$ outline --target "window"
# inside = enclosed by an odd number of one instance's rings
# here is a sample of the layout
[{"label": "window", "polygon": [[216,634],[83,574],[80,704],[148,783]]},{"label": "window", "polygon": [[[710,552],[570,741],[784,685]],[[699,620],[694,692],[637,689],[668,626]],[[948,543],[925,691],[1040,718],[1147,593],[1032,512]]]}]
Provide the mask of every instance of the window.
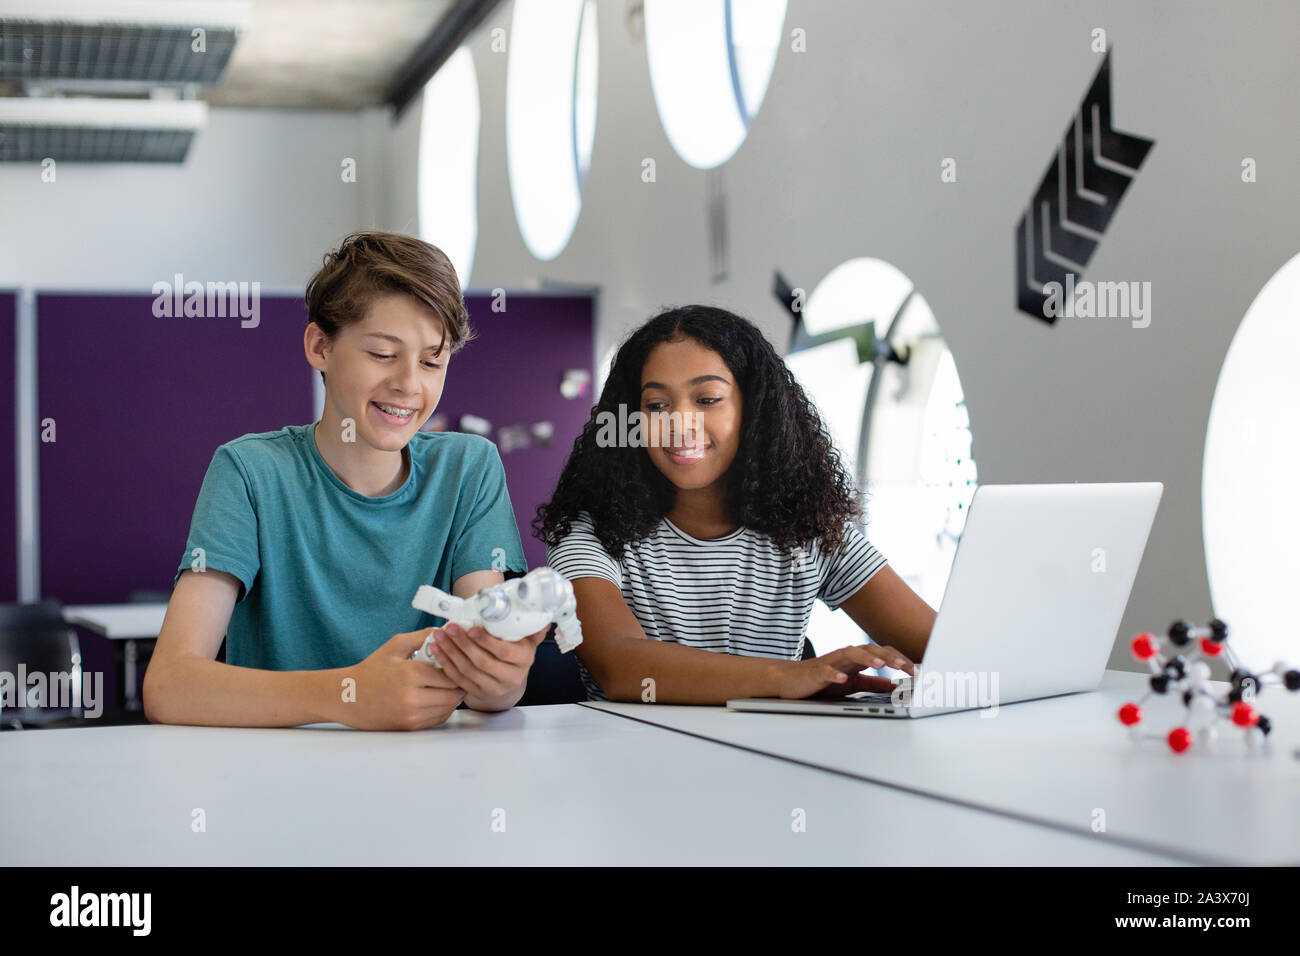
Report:
[{"label": "window", "polygon": [[1295,506],[1295,484],[1300,471],[1300,449],[1295,424],[1300,416],[1300,339],[1295,320],[1300,311],[1300,258],[1298,254],[1274,274],[1252,302],[1233,338],[1223,363],[1210,410],[1203,464],[1203,524],[1208,578],[1214,613],[1230,625],[1230,645],[1244,666],[1257,670],[1267,669],[1280,659],[1295,667],[1300,645],[1295,636],[1295,613],[1292,601],[1297,567],[1294,542],[1300,535],[1300,511]]},{"label": "window", "polygon": [[538,259],[549,260],[559,255],[567,244],[579,217],[583,181],[589,167],[594,139],[597,96],[597,53],[596,8],[594,0],[515,0],[507,72],[507,135],[508,169],[517,220],[526,246]]},{"label": "window", "polygon": [[781,41],[787,0],[645,0],[646,45],[653,93],[664,130],[678,155],[691,166],[708,170],[728,160],[740,146],[764,98]]},{"label": "window", "polygon": [[450,259],[464,289],[469,283],[477,237],[477,164],[480,118],[479,96],[473,61],[468,50],[462,46],[429,81],[423,92],[418,159],[417,201],[420,237],[440,248]]},{"label": "window", "polygon": [[[866,533],[908,585],[933,607],[939,607],[976,483],[970,423],[956,366],[928,304],[902,272],[882,260],[863,258],[847,261],[828,274],[808,298],[802,314],[805,330],[820,340],[787,356],[787,364],[818,407],[845,462],[868,495]],[[861,632],[847,616],[817,604],[808,630],[819,655],[862,640]],[[886,359],[881,342],[907,357],[906,365]],[[860,362],[859,340],[874,357]]]}]

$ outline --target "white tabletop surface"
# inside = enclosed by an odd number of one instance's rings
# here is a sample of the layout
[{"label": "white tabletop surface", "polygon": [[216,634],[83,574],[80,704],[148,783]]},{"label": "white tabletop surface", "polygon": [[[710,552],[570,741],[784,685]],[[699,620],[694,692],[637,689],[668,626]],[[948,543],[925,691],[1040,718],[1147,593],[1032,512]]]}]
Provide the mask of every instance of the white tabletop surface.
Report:
[{"label": "white tabletop surface", "polygon": [[[1300,760],[1293,754],[1300,745],[1300,695],[1275,686],[1261,691],[1256,704],[1275,724],[1266,751],[1251,752],[1234,725],[1222,721],[1215,749],[1173,753],[1162,740],[1133,740],[1116,718],[1121,703],[1138,699],[1146,686],[1146,675],[1108,670],[1100,691],[1003,706],[992,719],[971,711],[911,719],[744,713],[723,708],[594,702],[583,705],[720,742],[1000,813],[1015,819],[1041,821],[1098,842],[1150,848],[1195,863],[1226,864],[1300,864]],[[1149,730],[1170,730],[1180,722],[1183,709],[1172,697],[1153,700],[1144,709]],[[1105,812],[1105,832],[1092,831],[1097,808]]]},{"label": "white tabletop surface", "polygon": [[[973,810],[726,747],[574,705],[519,708],[494,716],[459,710],[445,727],[417,733],[363,733],[331,723],[284,730],[145,726],[25,731],[0,733],[0,846],[8,865],[279,865],[668,864],[970,864],[1177,865],[1179,861]],[[192,830],[195,809],[204,810],[206,832]],[[492,832],[493,813],[504,810],[505,832]],[[805,812],[806,832],[794,832],[795,810]]]},{"label": "white tabletop surface", "polygon": [[148,639],[158,637],[168,607],[167,603],[139,603],[137,604],[69,606],[63,608],[64,619],[70,623],[80,625],[111,639]]}]

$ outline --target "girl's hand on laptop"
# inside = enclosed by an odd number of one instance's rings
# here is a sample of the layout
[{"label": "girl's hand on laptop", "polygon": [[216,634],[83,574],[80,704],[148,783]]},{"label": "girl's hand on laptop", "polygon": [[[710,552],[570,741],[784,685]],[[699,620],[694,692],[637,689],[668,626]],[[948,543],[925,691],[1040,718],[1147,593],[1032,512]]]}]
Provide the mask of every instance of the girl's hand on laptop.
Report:
[{"label": "girl's hand on laptop", "polygon": [[409,659],[428,637],[428,627],[418,631],[395,635],[355,666],[346,670],[345,676],[355,679],[354,696],[344,696],[339,711],[339,722],[358,729],[373,730],[419,730],[443,724],[465,698],[465,692],[446,674],[426,662]]},{"label": "girl's hand on laptop", "polygon": [[495,637],[479,626],[467,630],[450,623],[436,631],[432,652],[447,676],[466,693],[468,705],[480,709],[507,709],[521,696],[537,647],[548,633],[550,624],[534,634],[512,642]]},{"label": "girl's hand on laptop", "polygon": [[887,666],[893,667],[914,675],[914,667],[911,661],[892,647],[867,644],[849,646],[816,658],[792,663],[783,674],[780,696],[785,699],[797,699],[811,697],[839,697],[858,692],[888,693],[895,689],[896,683],[884,677],[861,674],[862,669]]}]

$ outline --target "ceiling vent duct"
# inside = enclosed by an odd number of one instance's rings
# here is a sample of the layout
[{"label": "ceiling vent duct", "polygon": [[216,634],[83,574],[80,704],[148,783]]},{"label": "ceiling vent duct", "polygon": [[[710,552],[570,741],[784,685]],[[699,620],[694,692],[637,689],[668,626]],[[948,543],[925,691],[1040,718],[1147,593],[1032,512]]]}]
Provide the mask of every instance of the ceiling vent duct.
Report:
[{"label": "ceiling vent duct", "polygon": [[47,85],[50,81],[65,80],[111,84],[215,84],[221,80],[240,32],[248,21],[250,4],[241,0],[194,2],[187,0],[0,0],[0,81]]},{"label": "ceiling vent duct", "polygon": [[206,123],[208,105],[198,100],[69,98],[0,98],[0,162],[40,163],[49,158],[59,162],[133,162],[182,163],[196,134]]}]

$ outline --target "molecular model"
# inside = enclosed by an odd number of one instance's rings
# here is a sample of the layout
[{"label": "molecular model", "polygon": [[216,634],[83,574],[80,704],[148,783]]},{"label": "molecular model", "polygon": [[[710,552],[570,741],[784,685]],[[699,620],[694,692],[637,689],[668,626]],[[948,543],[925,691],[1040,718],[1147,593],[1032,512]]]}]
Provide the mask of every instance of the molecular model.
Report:
[{"label": "molecular model", "polygon": [[[1217,723],[1226,718],[1243,730],[1249,747],[1261,743],[1272,729],[1269,719],[1254,707],[1254,700],[1266,684],[1281,684],[1291,691],[1300,691],[1300,670],[1289,668],[1279,660],[1270,671],[1255,675],[1241,667],[1227,644],[1228,626],[1216,617],[1206,627],[1195,627],[1185,620],[1176,621],[1169,627],[1166,638],[1162,639],[1150,633],[1136,634],[1130,646],[1136,660],[1146,662],[1152,673],[1149,691],[1136,703],[1126,703],[1119,709],[1118,718],[1134,735],[1159,738],[1158,734],[1141,735],[1138,725],[1143,719],[1142,705],[1154,695],[1179,694],[1184,708],[1184,721],[1164,738],[1172,750],[1180,754],[1192,747],[1199,732],[1208,745],[1217,738]],[[1224,656],[1231,669],[1229,691],[1216,695],[1216,690],[1210,686],[1211,668],[1206,658],[1212,659]]]}]

